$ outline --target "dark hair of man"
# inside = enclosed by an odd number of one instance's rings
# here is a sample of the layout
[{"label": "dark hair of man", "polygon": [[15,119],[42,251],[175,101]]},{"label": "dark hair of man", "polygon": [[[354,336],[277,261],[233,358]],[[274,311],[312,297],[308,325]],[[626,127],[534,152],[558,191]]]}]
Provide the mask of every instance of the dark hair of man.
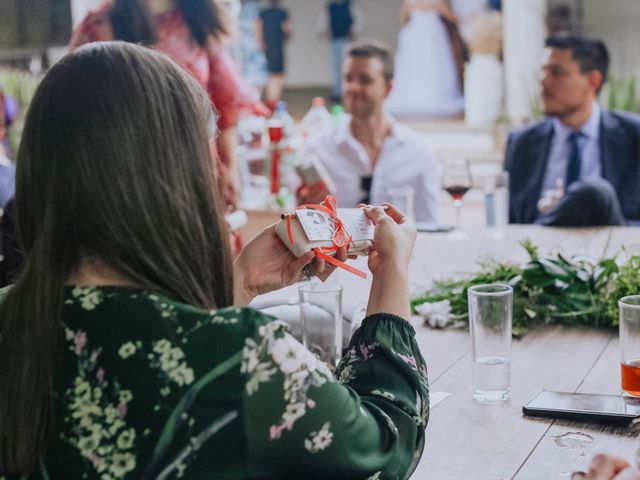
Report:
[{"label": "dark hair of man", "polygon": [[[156,43],[157,37],[155,25],[147,4],[147,0],[115,0],[110,16],[111,23],[115,39],[135,43],[150,45]],[[187,25],[194,40],[202,47],[206,47],[210,36],[220,39],[230,33],[225,12],[216,0],[175,0],[178,8]]]},{"label": "dark hair of man", "polygon": [[580,65],[580,69],[582,73],[587,73],[596,70],[601,72],[603,79],[598,89],[598,93],[606,81],[609,67],[609,54],[606,45],[600,39],[581,36],[570,34],[559,34],[546,39],[545,46],[551,48],[571,50],[573,59]]},{"label": "dark hair of man", "polygon": [[394,56],[391,48],[381,42],[374,40],[361,40],[348,45],[345,57],[362,58],[377,58],[381,60],[383,64],[383,72],[384,76],[387,81],[392,80],[394,76]]},{"label": "dark hair of man", "polygon": [[38,88],[28,112],[17,162],[16,199],[18,228],[25,253],[24,265],[14,285],[7,291],[0,305],[0,470],[5,474],[29,474],[42,452],[53,421],[52,396],[61,334],[60,321],[65,282],[83,259],[97,258],[137,286],[207,310],[232,304],[232,271],[228,249],[228,234],[219,205],[206,121],[213,114],[206,94],[191,76],[163,55],[143,47],[120,41],[90,44],[66,56],[49,71]]}]

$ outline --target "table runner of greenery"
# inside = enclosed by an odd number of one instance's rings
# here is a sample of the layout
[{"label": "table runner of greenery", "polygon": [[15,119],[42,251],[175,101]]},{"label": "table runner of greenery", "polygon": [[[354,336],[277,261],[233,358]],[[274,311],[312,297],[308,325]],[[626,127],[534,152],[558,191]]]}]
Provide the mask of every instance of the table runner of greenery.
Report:
[{"label": "table runner of greenery", "polygon": [[627,295],[640,294],[640,256],[630,256],[623,262],[619,262],[618,255],[595,262],[577,256],[569,258],[559,253],[549,257],[539,257],[537,246],[526,240],[520,243],[530,256],[530,261],[524,265],[493,262],[484,266],[482,272],[466,279],[440,281],[424,295],[412,300],[413,312],[423,304],[448,301],[451,308],[448,324],[468,321],[467,289],[473,285],[489,283],[507,283],[513,287],[513,336],[520,336],[533,327],[544,324],[561,324],[571,326],[587,326],[609,328],[618,325],[618,299]]}]

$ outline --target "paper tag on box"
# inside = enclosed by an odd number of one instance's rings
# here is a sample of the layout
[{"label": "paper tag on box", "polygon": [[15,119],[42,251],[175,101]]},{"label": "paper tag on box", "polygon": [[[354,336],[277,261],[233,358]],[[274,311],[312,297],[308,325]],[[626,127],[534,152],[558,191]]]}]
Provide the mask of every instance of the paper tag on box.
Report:
[{"label": "paper tag on box", "polygon": [[[335,229],[335,223],[328,213],[317,209],[300,209],[295,212],[309,241],[328,241],[332,240]],[[352,241],[373,240],[374,236],[374,225],[365,215],[364,210],[357,208],[338,208],[338,215],[347,231],[352,237]]]}]

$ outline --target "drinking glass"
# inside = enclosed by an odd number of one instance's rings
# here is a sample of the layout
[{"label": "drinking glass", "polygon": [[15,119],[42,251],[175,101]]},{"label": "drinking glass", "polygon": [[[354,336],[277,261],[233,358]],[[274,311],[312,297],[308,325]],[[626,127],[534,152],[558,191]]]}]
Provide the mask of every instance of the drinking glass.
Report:
[{"label": "drinking glass", "polygon": [[484,184],[485,202],[487,225],[487,237],[495,239],[501,239],[505,237],[506,233],[506,229],[509,219],[509,172],[501,172],[490,176],[485,179]]},{"label": "drinking glass", "polygon": [[619,311],[619,329],[621,361],[621,386],[624,395],[636,396],[640,396],[640,295],[625,296],[618,301]]},{"label": "drinking glass", "polygon": [[452,197],[456,211],[456,227],[449,236],[450,239],[459,240],[468,238],[468,236],[461,228],[461,210],[463,198],[472,185],[472,180],[468,161],[464,159],[449,159],[444,162],[444,166],[442,178],[442,188]]},{"label": "drinking glass", "polygon": [[302,343],[334,370],[342,356],[343,340],[342,289],[342,285],[308,284],[299,287],[300,309],[302,328]]},{"label": "drinking glass", "polygon": [[413,220],[415,220],[414,213],[414,188],[407,186],[403,187],[399,187],[389,188],[387,191],[387,195],[388,201],[403,213]]},{"label": "drinking glass", "polygon": [[472,345],[472,375],[473,397],[480,402],[496,402],[503,401],[509,398],[510,392],[511,342],[512,332],[512,301],[513,291],[510,286],[503,284],[485,284],[468,288],[469,321]]}]

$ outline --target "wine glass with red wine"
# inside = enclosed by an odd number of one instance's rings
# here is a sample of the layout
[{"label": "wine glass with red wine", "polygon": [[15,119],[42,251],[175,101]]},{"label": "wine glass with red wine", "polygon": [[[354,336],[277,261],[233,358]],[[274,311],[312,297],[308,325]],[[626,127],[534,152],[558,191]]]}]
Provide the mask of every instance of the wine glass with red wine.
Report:
[{"label": "wine glass with red wine", "polygon": [[466,234],[461,230],[461,209],[464,196],[471,187],[472,181],[468,161],[464,159],[449,159],[444,162],[444,167],[442,177],[442,185],[444,190],[452,197],[456,211],[456,228],[450,237],[457,239],[466,238]]}]

